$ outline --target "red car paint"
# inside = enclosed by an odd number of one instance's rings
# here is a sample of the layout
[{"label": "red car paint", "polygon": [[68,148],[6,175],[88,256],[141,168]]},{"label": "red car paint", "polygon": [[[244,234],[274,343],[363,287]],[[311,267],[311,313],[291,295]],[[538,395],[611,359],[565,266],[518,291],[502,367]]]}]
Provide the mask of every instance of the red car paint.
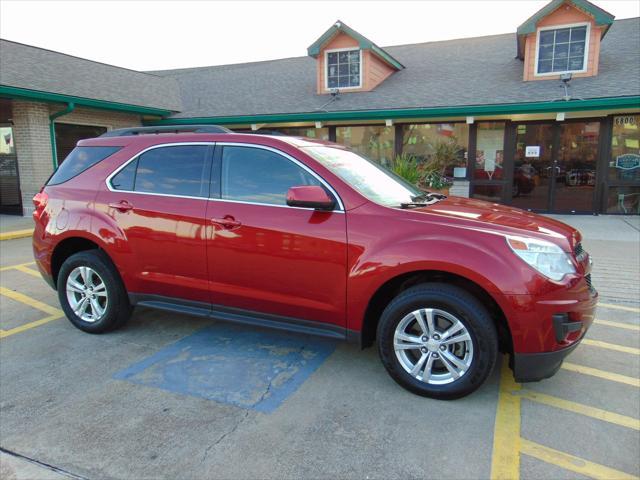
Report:
[{"label": "red car paint", "polygon": [[[331,324],[357,335],[363,331],[367,308],[375,294],[387,282],[411,272],[436,271],[461,277],[481,288],[498,305],[507,323],[514,353],[553,352],[570,346],[580,339],[592,322],[597,296],[585,279],[590,270],[589,255],[571,255],[576,271],[557,282],[549,280],[514,255],[504,239],[509,234],[540,238],[554,243],[567,252],[573,252],[581,237],[578,231],[558,221],[505,206],[475,200],[451,197],[424,208],[408,209],[391,208],[371,202],[305,152],[305,146],[333,144],[291,138],[233,134],[184,134],[99,138],[79,142],[79,146],[122,146],[121,150],[63,184],[45,187],[37,200],[34,252],[38,267],[49,280],[58,273],[52,269],[52,255],[63,240],[76,237],[92,241],[108,254],[118,269],[128,292],[157,295]],[[322,177],[336,191],[344,206],[344,212],[295,209],[228,202],[218,199],[179,198],[108,190],[105,179],[121,165],[148,147],[181,142],[219,142],[264,145],[290,155]],[[582,329],[557,342],[551,318],[554,313],[568,313],[571,321],[582,321]]]}]

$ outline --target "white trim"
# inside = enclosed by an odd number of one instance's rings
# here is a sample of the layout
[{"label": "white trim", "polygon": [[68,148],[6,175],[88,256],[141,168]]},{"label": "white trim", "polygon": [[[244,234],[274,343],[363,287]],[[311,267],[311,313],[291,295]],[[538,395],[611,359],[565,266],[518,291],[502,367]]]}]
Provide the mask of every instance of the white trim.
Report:
[{"label": "white trim", "polygon": [[[339,90],[352,90],[359,89],[363,88],[363,72],[364,68],[363,61],[364,57],[362,54],[362,50],[358,46],[354,47],[350,47],[342,48],[335,49],[325,50],[324,55],[324,76],[325,90],[329,91],[335,88]],[[359,86],[355,87],[329,87],[328,82],[328,53],[336,52],[340,52],[342,51],[358,51],[359,55]]]},{"label": "white trim", "polygon": [[[560,76],[564,73],[586,73],[588,70],[588,66],[589,50],[591,34],[591,22],[579,22],[579,23],[556,25],[544,27],[539,27],[536,32],[535,54],[534,77]],[[583,68],[580,70],[569,70],[557,72],[538,73],[538,60],[540,45],[540,31],[557,30],[567,28],[581,27],[582,26],[586,26],[585,41],[585,47],[583,59]]]},{"label": "white trim", "polygon": [[151,146],[142,150],[127,160],[115,170],[105,179],[105,183],[109,191],[116,193],[122,193],[142,195],[149,195],[165,197],[194,199],[199,200],[222,201],[236,203],[248,204],[309,210],[316,210],[312,208],[296,207],[285,205],[267,204],[255,202],[249,202],[218,198],[189,196],[160,193],[135,191],[115,189],[111,184],[111,179],[141,155],[151,150],[164,147],[177,146],[199,145],[212,146],[234,146],[256,148],[267,150],[280,155],[291,161],[306,171],[314,177],[328,189],[334,196],[338,205],[338,209],[331,211],[337,213],[344,213],[344,205],[340,197],[334,189],[320,176],[303,163],[287,154],[277,149],[263,145],[232,142],[176,142],[174,143],[164,143]]}]

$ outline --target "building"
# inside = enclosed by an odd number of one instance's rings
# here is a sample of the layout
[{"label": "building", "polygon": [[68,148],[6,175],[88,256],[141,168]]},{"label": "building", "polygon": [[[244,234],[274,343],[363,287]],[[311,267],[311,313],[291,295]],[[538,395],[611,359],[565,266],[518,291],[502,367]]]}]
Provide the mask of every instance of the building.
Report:
[{"label": "building", "polygon": [[243,64],[149,72],[133,71],[4,40],[0,44],[0,208],[3,213],[29,214],[33,196],[78,139],[94,136],[109,129],[137,125],[220,124],[239,131],[278,132],[333,140],[351,147],[386,165],[402,152],[428,162],[445,149],[456,177],[452,193],[503,203],[539,212],[640,214],[640,18],[618,20],[587,0],[554,0],[509,34],[381,48],[342,22],[336,22],[308,48],[308,56]]}]

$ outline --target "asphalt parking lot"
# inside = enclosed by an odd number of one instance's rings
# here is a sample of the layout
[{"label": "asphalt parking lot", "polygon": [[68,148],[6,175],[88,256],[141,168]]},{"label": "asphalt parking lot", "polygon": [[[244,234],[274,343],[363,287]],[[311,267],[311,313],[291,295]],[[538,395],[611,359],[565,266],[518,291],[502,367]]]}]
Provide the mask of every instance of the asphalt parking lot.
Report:
[{"label": "asphalt parking lot", "polygon": [[478,392],[461,400],[446,402],[420,398],[398,387],[385,372],[374,350],[303,336],[280,333],[139,308],[126,328],[106,335],[89,335],[74,328],[63,316],[55,294],[33,268],[29,238],[0,241],[0,478],[247,478],[505,478],[509,479],[638,478],[640,471],[640,217],[576,217],[564,219],[584,229],[586,247],[595,259],[593,279],[602,296],[597,318],[586,339],[554,378],[534,384],[515,385],[508,369],[499,368]]}]

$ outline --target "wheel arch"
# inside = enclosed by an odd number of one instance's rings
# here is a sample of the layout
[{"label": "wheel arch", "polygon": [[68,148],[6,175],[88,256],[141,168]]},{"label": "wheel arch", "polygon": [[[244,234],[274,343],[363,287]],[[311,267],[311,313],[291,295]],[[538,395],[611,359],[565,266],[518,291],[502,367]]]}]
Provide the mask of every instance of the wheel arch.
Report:
[{"label": "wheel arch", "polygon": [[510,330],[505,313],[496,299],[483,287],[476,282],[464,276],[447,271],[433,269],[435,270],[417,270],[403,273],[389,279],[377,289],[370,299],[364,314],[360,339],[362,348],[370,346],[375,342],[378,322],[383,311],[390,301],[404,290],[421,283],[440,282],[458,286],[472,295],[487,307],[496,327],[498,334],[500,351],[513,353],[513,343]]},{"label": "wheel arch", "polygon": [[51,256],[51,272],[54,285],[57,285],[58,275],[63,264],[67,258],[76,253],[89,250],[99,250],[113,265],[113,261],[102,246],[100,241],[82,234],[75,234],[71,233],[57,243],[53,249]]}]

